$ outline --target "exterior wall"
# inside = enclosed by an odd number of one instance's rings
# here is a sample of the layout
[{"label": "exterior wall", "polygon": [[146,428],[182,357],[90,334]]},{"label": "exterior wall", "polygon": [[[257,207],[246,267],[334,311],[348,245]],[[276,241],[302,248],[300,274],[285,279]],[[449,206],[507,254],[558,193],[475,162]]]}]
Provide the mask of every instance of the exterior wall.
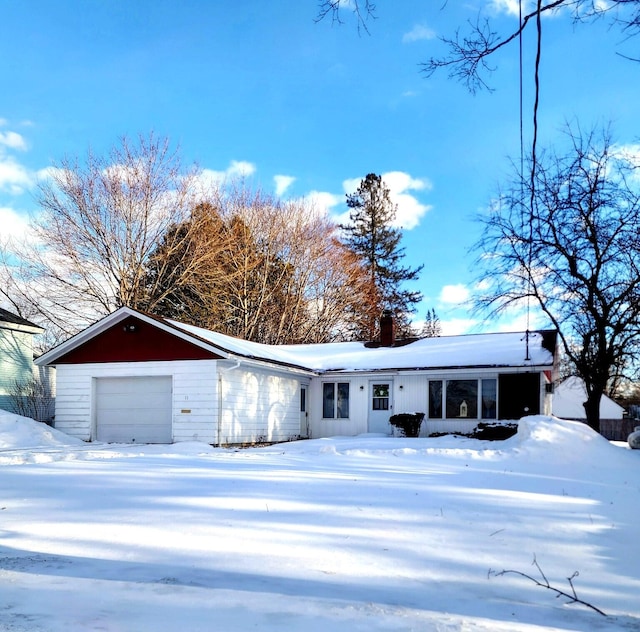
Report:
[{"label": "exterior wall", "polygon": [[[428,419],[428,380],[475,379],[498,379],[500,374],[523,372],[516,369],[490,369],[431,371],[359,373],[345,374],[327,374],[313,379],[310,389],[310,438],[317,438],[335,436],[352,436],[368,433],[368,419],[370,404],[370,382],[393,381],[392,408],[388,414],[425,412],[425,418],[421,427],[420,436],[425,437],[431,434],[452,432],[469,433],[483,420],[479,417],[464,419],[454,419],[450,418]],[[350,386],[349,419],[322,419],[322,402],[323,396],[322,385],[326,382],[348,382]],[[542,371],[536,370],[540,377],[540,412],[549,415],[550,407],[550,396],[545,393],[545,379]]]},{"label": "exterior wall", "polygon": [[95,377],[154,376],[167,375],[173,378],[173,441],[200,441],[212,444],[217,442],[217,425],[218,403],[215,360],[148,362],[84,364],[62,364],[57,366],[57,387],[55,428],[86,441],[95,440]]},{"label": "exterior wall", "polygon": [[0,409],[7,410],[14,412],[10,394],[12,389],[16,382],[27,382],[33,378],[33,334],[0,327]]},{"label": "exterior wall", "polygon": [[300,437],[300,392],[301,384],[309,384],[309,377],[294,375],[286,371],[263,369],[231,362],[220,362],[219,378],[221,395],[220,404],[220,444],[235,444],[286,441]]}]

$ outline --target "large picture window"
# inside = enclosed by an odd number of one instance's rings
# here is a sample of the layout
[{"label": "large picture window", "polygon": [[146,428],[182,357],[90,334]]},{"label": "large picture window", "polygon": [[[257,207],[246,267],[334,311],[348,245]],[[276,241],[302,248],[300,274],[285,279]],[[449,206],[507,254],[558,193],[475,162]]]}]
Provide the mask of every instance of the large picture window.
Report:
[{"label": "large picture window", "polygon": [[478,415],[478,380],[447,380],[446,385],[446,414],[447,418],[466,418],[477,419]]},{"label": "large picture window", "polygon": [[328,419],[344,419],[349,417],[349,383],[343,382],[325,382],[323,385],[323,418]]},{"label": "large picture window", "polygon": [[428,419],[443,419],[443,400],[444,402],[444,419],[497,419],[497,379],[493,378],[486,379],[446,380],[428,380]]}]

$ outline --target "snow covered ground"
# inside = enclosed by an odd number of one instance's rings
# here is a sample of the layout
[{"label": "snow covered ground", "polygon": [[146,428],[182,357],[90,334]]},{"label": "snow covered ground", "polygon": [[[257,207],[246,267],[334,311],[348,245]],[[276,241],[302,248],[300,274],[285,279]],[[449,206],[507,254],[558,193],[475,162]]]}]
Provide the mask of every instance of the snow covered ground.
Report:
[{"label": "snow covered ground", "polygon": [[[583,425],[544,417],[526,418],[514,438],[494,443],[459,438],[405,439],[368,436],[314,440],[245,450],[219,449],[196,443],[159,446],[84,444],[30,420],[0,413],[0,630],[39,632],[99,631],[118,632],[264,631],[347,632],[408,631],[471,632],[640,630],[640,452],[606,441]],[[581,604],[573,603],[513,572],[498,577],[491,571],[516,570],[542,580],[533,556],[552,586],[570,592],[570,575],[578,597],[604,611],[606,617]]]}]

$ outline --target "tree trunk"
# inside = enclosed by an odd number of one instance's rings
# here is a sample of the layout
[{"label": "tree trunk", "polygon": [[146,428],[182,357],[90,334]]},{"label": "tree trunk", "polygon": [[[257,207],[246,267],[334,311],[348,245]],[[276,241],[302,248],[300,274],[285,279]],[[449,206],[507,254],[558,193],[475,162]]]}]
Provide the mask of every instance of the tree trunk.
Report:
[{"label": "tree trunk", "polygon": [[602,394],[602,390],[593,390],[587,393],[587,400],[583,404],[585,410],[587,423],[592,429],[599,433],[600,433],[600,405]]}]

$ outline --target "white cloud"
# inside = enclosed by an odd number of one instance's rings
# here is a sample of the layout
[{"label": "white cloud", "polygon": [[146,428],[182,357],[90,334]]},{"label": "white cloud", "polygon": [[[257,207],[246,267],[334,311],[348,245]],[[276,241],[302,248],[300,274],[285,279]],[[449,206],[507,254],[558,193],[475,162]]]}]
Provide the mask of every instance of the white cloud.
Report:
[{"label": "white cloud", "polygon": [[24,237],[28,230],[28,218],[24,215],[20,214],[12,208],[4,207],[0,207],[0,224],[2,237],[12,237],[17,238]]},{"label": "white cloud", "polygon": [[289,188],[292,185],[296,178],[292,176],[280,175],[275,175],[274,180],[276,187],[276,195],[279,196],[283,195]]},{"label": "white cloud", "polygon": [[450,305],[451,304],[460,304],[466,302],[470,296],[470,290],[463,284],[445,285],[440,292],[439,301],[444,304]]},{"label": "white cloud", "polygon": [[256,172],[256,165],[247,161],[238,161],[232,160],[227,168],[223,171],[208,169],[203,169],[200,175],[199,180],[204,189],[210,188],[214,188],[226,181],[230,181],[241,179],[250,176]]},{"label": "white cloud", "polygon": [[225,173],[230,176],[242,177],[246,177],[251,175],[256,172],[256,167],[254,164],[247,161],[238,161],[232,160],[230,164]]},{"label": "white cloud", "polygon": [[328,214],[332,211],[331,210],[342,202],[343,198],[337,195],[326,192],[312,191],[305,196],[306,200],[310,202],[313,207]]},{"label": "white cloud", "polygon": [[[518,16],[520,9],[519,0],[490,0],[489,4],[489,8],[497,13],[505,13],[509,15]],[[523,2],[522,7],[523,15],[526,11],[526,2]]]},{"label": "white cloud", "polygon": [[25,167],[10,156],[3,156],[0,152],[0,191],[5,191],[15,195],[19,195],[32,186],[33,182],[33,178],[29,171]]},{"label": "white cloud", "polygon": [[422,40],[428,40],[433,39],[437,36],[434,30],[422,24],[417,24],[408,32],[403,35],[402,40],[405,43],[409,43]]},{"label": "white cloud", "polygon": [[[410,230],[418,226],[422,218],[433,206],[422,204],[410,191],[429,190],[433,187],[429,180],[413,178],[406,172],[394,171],[381,174],[382,180],[389,190],[391,201],[398,206],[394,226],[406,230]],[[362,178],[346,179],[343,183],[344,190],[348,195],[353,193],[359,188]],[[348,221],[348,213],[346,213],[344,221]]]},{"label": "white cloud", "polygon": [[458,335],[470,333],[476,329],[479,321],[468,318],[453,318],[446,320],[440,320],[442,335]]},{"label": "white cloud", "polygon": [[10,131],[5,132],[0,132],[0,145],[13,149],[23,150],[27,150],[27,145],[24,137],[17,133]]},{"label": "white cloud", "polygon": [[[512,16],[518,17],[520,12],[520,5],[519,0],[489,0],[487,3],[490,11],[497,14],[503,13]],[[535,3],[530,0],[523,0],[522,5],[522,14],[523,16],[535,10]],[[547,18],[556,16],[562,12],[564,8],[563,4],[557,7],[543,12],[543,17]],[[594,0],[594,4],[597,10],[607,6],[607,0]]]},{"label": "white cloud", "polygon": [[[23,151],[27,149],[27,144],[23,136],[13,131],[0,131],[0,191],[8,192],[13,195],[19,195],[32,186],[34,179],[32,175],[27,168],[7,152],[19,150]],[[0,126],[4,126],[8,123],[4,119],[0,119]]]}]

